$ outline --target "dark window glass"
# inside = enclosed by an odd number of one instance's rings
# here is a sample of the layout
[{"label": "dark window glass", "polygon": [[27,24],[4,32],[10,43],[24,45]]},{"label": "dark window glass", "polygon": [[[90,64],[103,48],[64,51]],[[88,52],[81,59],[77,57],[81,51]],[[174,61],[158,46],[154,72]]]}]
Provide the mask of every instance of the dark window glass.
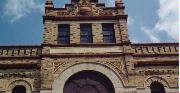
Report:
[{"label": "dark window glass", "polygon": [[80,27],[80,36],[81,34],[80,39],[80,43],[92,43],[93,42],[92,37],[92,24],[81,24]]},{"label": "dark window glass", "polygon": [[23,86],[16,86],[12,91],[12,93],[26,93],[26,88]]},{"label": "dark window glass", "polygon": [[59,31],[58,36],[58,43],[61,44],[69,44],[70,42],[70,25],[68,24],[60,24],[58,27],[58,33]]},{"label": "dark window glass", "polygon": [[98,2],[98,0],[90,0],[90,2]]},{"label": "dark window glass", "polygon": [[114,28],[114,24],[102,24],[103,40],[103,42],[106,43],[115,43],[115,39]]},{"label": "dark window glass", "polygon": [[71,2],[79,2],[79,0],[71,0]]},{"label": "dark window glass", "polygon": [[165,91],[164,87],[161,83],[157,82],[154,82],[150,85],[151,93],[165,93]]}]

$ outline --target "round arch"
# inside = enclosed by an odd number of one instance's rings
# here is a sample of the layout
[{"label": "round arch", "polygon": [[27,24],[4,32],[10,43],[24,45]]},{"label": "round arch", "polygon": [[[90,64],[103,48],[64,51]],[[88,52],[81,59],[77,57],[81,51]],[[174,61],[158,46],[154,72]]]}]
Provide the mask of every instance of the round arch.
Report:
[{"label": "round arch", "polygon": [[69,78],[65,84],[63,91],[65,93],[72,93],[73,90],[73,93],[78,93],[76,92],[81,93],[115,93],[113,84],[112,83],[106,76],[98,72],[94,71],[86,70],[88,71],[82,71],[75,74]]},{"label": "round arch", "polygon": [[52,89],[52,93],[63,93],[63,90],[66,82],[70,77],[79,72],[84,71],[90,70],[91,71],[95,71],[100,73],[107,77],[112,83],[115,89],[115,93],[118,93],[120,89],[121,90],[123,88],[123,84],[121,80],[118,77],[115,72],[108,68],[100,64],[88,63],[80,63],[82,64],[77,64],[73,66],[70,67],[60,74],[54,81],[52,87],[53,91]]},{"label": "round arch", "polygon": [[164,87],[169,87],[169,86],[168,82],[164,79],[160,77],[156,76],[151,77],[147,78],[144,84],[145,87],[150,87],[150,86],[153,82],[157,82],[161,83]]},{"label": "round arch", "polygon": [[32,88],[30,84],[26,81],[22,80],[17,80],[12,82],[11,82],[8,87],[7,93],[12,93],[12,90],[17,86],[22,86],[26,88],[26,93],[32,93]]}]

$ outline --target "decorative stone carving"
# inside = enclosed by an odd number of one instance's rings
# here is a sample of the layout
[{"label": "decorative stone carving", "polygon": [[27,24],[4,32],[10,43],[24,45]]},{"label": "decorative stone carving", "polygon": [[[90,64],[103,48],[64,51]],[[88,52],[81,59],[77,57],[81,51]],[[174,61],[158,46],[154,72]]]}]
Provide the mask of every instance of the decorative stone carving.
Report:
[{"label": "decorative stone carving", "polygon": [[178,70],[165,70],[167,69],[162,70],[158,69],[160,70],[156,69],[150,70],[145,69],[147,70],[141,70],[136,72],[136,75],[178,75]]},{"label": "decorative stone carving", "polygon": [[[88,70],[92,70],[100,72],[109,77],[110,77],[115,87],[116,93],[134,93],[139,92],[143,93],[147,93],[150,91],[139,91],[138,88],[144,89],[150,86],[153,81],[157,81],[168,87],[169,86],[168,90],[178,87],[177,81],[178,81],[178,68],[177,64],[169,66],[166,62],[170,61],[178,63],[178,44],[171,44],[173,43],[165,44],[158,43],[156,44],[132,44],[129,40],[127,22],[127,15],[125,15],[123,4],[122,6],[114,7],[107,7],[102,3],[98,4],[98,0],[91,0],[91,2],[88,0],[81,0],[81,3],[77,0],[71,0],[75,1],[70,4],[66,4],[64,8],[54,8],[54,5],[52,3],[45,7],[45,12],[46,12],[43,18],[44,26],[44,43],[40,46],[21,46],[13,47],[15,46],[0,47],[0,65],[5,67],[0,69],[0,89],[2,92],[11,93],[12,88],[16,85],[20,85],[31,86],[27,87],[28,91],[27,93],[31,93],[33,91],[32,93],[39,93],[39,90],[42,93],[63,93],[64,82],[72,75],[80,71]],[[92,23],[93,44],[80,44],[80,23]],[[113,23],[114,27],[116,42],[115,44],[104,44],[103,42],[102,23]],[[70,45],[62,45],[58,43],[58,24],[70,24]],[[148,62],[145,66],[135,66],[139,62]],[[53,82],[58,83],[54,85],[58,91],[50,91],[54,89],[52,88]],[[153,62],[160,64],[164,64],[163,66],[159,65],[148,65]],[[89,21],[88,17],[89,18],[94,18],[93,20]],[[165,55],[165,57],[160,55],[154,55],[159,54]],[[171,57],[167,56],[172,53]],[[150,58],[149,55],[143,56],[150,53]],[[40,65],[41,68],[37,67]],[[51,0],[47,1],[52,2]]]},{"label": "decorative stone carving", "polygon": [[63,17],[72,16],[74,17],[83,15],[84,16],[112,16],[121,15],[125,15],[124,11],[121,9],[111,8],[107,8],[100,6],[102,7],[97,6],[96,4],[91,2],[88,0],[82,0],[80,1],[78,2],[80,3],[74,3],[65,7],[65,8],[58,9],[52,10],[48,10],[50,11],[46,13],[46,16],[52,16]]},{"label": "decorative stone carving", "polygon": [[146,87],[150,87],[151,83],[155,82],[159,82],[163,84],[164,86],[169,87],[169,86],[168,82],[164,79],[160,77],[154,76],[149,78],[145,81],[144,86]]},{"label": "decorative stone carving", "polygon": [[67,7],[67,12],[68,12],[70,16],[74,16],[78,14],[76,14],[77,10],[77,7],[75,6],[69,6],[71,7]]},{"label": "decorative stone carving", "polygon": [[59,11],[57,12],[57,16],[65,16],[70,14],[66,11],[68,10],[63,10],[65,11]]},{"label": "decorative stone carving", "polygon": [[105,9],[107,10],[100,11],[99,15],[106,16],[115,16],[116,13],[115,13],[114,9]]},{"label": "decorative stone carving", "polygon": [[15,57],[26,56],[30,56],[28,57],[33,56],[39,56],[40,50],[39,48],[28,48],[24,47],[26,48],[0,48],[0,57]]},{"label": "decorative stone carving", "polygon": [[4,79],[13,78],[38,78],[39,73],[37,72],[12,72],[8,73],[0,73],[0,79]]},{"label": "decorative stone carving", "polygon": [[179,49],[178,51],[178,46],[174,45],[168,46],[158,46],[160,45],[154,46],[149,46],[151,45],[147,46],[133,46],[132,48],[135,54],[163,54],[167,53],[171,54],[174,53],[172,54],[178,53]]},{"label": "decorative stone carving", "polygon": [[22,80],[17,80],[15,81],[10,83],[8,87],[8,91],[5,93],[12,93],[13,88],[16,86],[21,85],[25,87],[26,89],[26,93],[32,93],[32,85],[27,82],[28,81]]},{"label": "decorative stone carving", "polygon": [[79,8],[78,6],[78,14],[81,15],[91,16],[92,14],[92,12],[91,7],[84,6],[80,6]]},{"label": "decorative stone carving", "polygon": [[89,0],[80,0],[80,4],[81,4],[85,5],[89,3]]},{"label": "decorative stone carving", "polygon": [[[61,62],[54,62],[54,74],[56,73],[60,74],[66,69],[71,66],[76,65],[74,64],[87,63],[95,63],[103,65],[113,69],[117,74],[125,80],[127,79],[127,75],[126,68],[123,62],[121,62],[123,61],[118,59],[114,60],[113,59],[109,60],[107,58],[106,62],[105,60],[101,61],[93,61],[93,60],[90,62],[83,60],[85,61],[79,61],[83,59],[78,60],[74,60],[72,63],[71,60],[65,59],[67,61],[64,61],[60,59],[57,59]],[[100,58],[99,60],[101,60]]]}]

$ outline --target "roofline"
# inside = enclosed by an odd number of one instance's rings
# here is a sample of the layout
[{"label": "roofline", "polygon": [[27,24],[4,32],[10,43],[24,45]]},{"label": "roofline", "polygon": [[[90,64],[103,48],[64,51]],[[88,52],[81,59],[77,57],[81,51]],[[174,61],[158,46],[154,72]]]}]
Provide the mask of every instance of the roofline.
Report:
[{"label": "roofline", "polygon": [[177,42],[172,43],[168,42],[166,43],[133,43],[130,45],[135,46],[152,46],[165,45],[179,45],[179,43]]}]

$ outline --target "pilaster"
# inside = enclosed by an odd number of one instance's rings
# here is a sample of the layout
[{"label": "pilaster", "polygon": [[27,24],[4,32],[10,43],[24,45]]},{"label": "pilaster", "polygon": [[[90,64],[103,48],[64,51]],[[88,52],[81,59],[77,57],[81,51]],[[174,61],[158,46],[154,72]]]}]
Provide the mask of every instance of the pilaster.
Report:
[{"label": "pilaster", "polygon": [[41,62],[41,89],[43,90],[47,90],[52,89],[53,75],[53,61],[52,63],[50,58],[43,58]]},{"label": "pilaster", "polygon": [[71,29],[70,34],[70,42],[71,44],[75,44],[80,43],[80,25],[76,23],[71,23],[70,26],[70,31]]},{"label": "pilaster", "polygon": [[93,43],[102,43],[103,41],[102,27],[102,24],[98,23],[94,23],[93,22],[92,27],[93,41]]},{"label": "pilaster", "polygon": [[128,42],[129,42],[128,29],[127,24],[127,20],[125,19],[120,19],[119,21],[121,34],[122,41],[123,43]]},{"label": "pilaster", "polygon": [[46,22],[44,24],[44,32],[43,36],[44,34],[43,39],[44,39],[43,43],[46,44],[57,44],[58,32],[58,26],[55,24],[54,24],[50,21]]},{"label": "pilaster", "polygon": [[120,28],[118,23],[115,23],[114,25],[114,29],[115,33],[116,43],[121,43],[122,42],[121,39],[122,38],[121,35]]}]

